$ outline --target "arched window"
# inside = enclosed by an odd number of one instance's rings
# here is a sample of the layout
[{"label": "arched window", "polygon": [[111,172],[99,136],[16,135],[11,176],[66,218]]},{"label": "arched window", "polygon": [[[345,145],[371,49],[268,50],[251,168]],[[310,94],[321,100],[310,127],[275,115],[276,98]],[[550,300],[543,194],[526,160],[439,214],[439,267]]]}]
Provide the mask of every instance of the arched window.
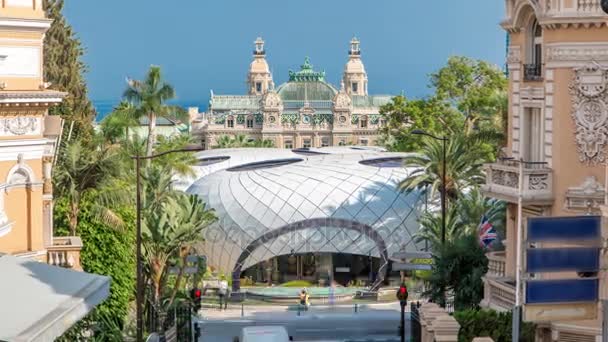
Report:
[{"label": "arched window", "polygon": [[253,128],[254,123],[254,119],[253,116],[249,115],[246,120],[246,127],[249,128]]},{"label": "arched window", "polygon": [[363,115],[365,116],[361,116],[360,121],[360,127],[363,128],[367,128],[368,126],[368,121],[367,116]]},{"label": "arched window", "polygon": [[234,118],[233,116],[229,116],[227,120],[227,127],[230,128],[234,128]]},{"label": "arched window", "polygon": [[543,60],[542,56],[543,54],[542,44],[543,40],[542,33],[542,28],[535,18],[531,23],[529,29],[527,49],[527,63],[525,66],[525,76],[526,80],[538,80],[541,76]]}]

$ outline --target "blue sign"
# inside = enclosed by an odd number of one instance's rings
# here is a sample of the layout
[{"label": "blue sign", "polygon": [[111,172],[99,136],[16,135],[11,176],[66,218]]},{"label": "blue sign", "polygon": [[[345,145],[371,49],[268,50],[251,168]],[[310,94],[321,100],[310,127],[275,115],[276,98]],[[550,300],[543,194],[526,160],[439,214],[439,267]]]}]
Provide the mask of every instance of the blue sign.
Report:
[{"label": "blue sign", "polygon": [[528,218],[528,242],[552,242],[591,241],[595,240],[599,241],[601,234],[601,216],[574,216],[572,217],[540,217]]},{"label": "blue sign", "polygon": [[581,279],[542,280],[529,280],[526,284],[526,304],[568,303],[585,302],[595,302],[598,298],[599,280],[595,278],[583,278]]},{"label": "blue sign", "polygon": [[599,269],[599,248],[543,248],[541,249],[529,248],[526,254],[527,259],[526,270],[530,273],[567,271],[588,272],[597,272]]}]

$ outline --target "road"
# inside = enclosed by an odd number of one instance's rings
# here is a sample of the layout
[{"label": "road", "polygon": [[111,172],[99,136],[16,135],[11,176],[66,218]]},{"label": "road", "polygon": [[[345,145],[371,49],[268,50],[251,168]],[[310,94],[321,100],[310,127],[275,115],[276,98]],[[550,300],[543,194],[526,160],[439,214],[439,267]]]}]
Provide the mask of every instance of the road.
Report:
[{"label": "road", "polygon": [[[311,311],[303,313],[298,317],[297,312],[289,311],[258,312],[242,317],[211,317],[202,321],[203,325],[203,336],[198,342],[232,342],[234,337],[239,335],[242,327],[256,325],[281,325],[287,327],[290,336],[294,337],[294,341],[343,341],[351,339],[358,340],[369,338],[373,338],[379,341],[397,338],[397,334],[399,322],[399,314],[398,307],[365,309],[355,313],[351,311],[339,310],[332,311],[328,310]],[[406,336],[409,336],[409,313],[406,313]]]}]

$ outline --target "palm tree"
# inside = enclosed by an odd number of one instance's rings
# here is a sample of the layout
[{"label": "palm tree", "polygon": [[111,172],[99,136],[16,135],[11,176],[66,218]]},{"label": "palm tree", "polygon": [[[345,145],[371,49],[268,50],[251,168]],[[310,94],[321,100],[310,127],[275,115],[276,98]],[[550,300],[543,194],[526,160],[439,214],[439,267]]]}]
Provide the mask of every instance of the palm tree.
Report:
[{"label": "palm tree", "polygon": [[129,202],[130,197],[126,189],[113,186],[113,181],[121,174],[120,157],[116,146],[101,144],[97,146],[96,141],[92,143],[95,148],[91,148],[78,140],[74,140],[62,148],[54,176],[54,182],[58,197],[65,198],[68,202],[69,208],[67,215],[70,232],[75,236],[77,229],[81,200],[86,193],[95,191],[98,199],[95,203],[93,208],[95,217],[108,224],[117,227],[121,227],[123,223],[120,217],[111,208],[115,205]]},{"label": "palm tree", "polygon": [[233,139],[228,135],[223,135],[219,137],[216,142],[216,146],[213,147],[222,149],[223,148],[230,148],[234,147],[233,144]]},{"label": "palm tree", "polygon": [[456,209],[463,225],[469,234],[476,234],[482,217],[485,216],[493,225],[498,231],[504,234],[504,230],[506,215],[506,206],[505,202],[495,199],[485,197],[477,186],[471,189],[457,200]]},{"label": "palm tree", "polygon": [[178,192],[174,192],[166,197],[160,206],[159,210],[147,210],[142,228],[142,235],[144,251],[144,257],[147,262],[149,279],[152,285],[152,301],[157,310],[162,310],[162,306],[168,307],[172,304],[181,279],[181,274],[177,279],[169,300],[164,306],[161,302],[162,296],[167,294],[166,289],[168,274],[169,259],[176,257],[184,259],[193,244],[202,241],[202,230],[217,219],[213,212],[205,208],[204,202],[196,196]]},{"label": "palm tree", "polygon": [[136,107],[135,116],[138,120],[146,117],[148,125],[148,132],[146,153],[147,157],[152,155],[156,140],[156,119],[160,117],[185,120],[188,114],[180,107],[167,105],[166,102],[175,98],[175,93],[174,88],[163,80],[160,67],[158,66],[151,66],[144,80],[142,81],[131,79],[127,79],[128,86],[123,95],[125,99],[129,101]]},{"label": "palm tree", "polygon": [[[442,245],[442,225],[441,216],[434,213],[429,212],[423,214],[419,219],[420,227],[419,231],[414,236],[415,241],[418,242],[428,241],[430,246],[436,248]],[[446,214],[446,242],[455,241],[466,233],[466,230],[455,207],[452,207]]]},{"label": "palm tree", "polygon": [[106,140],[115,143],[122,139],[129,139],[129,128],[139,125],[136,117],[135,108],[131,103],[123,100],[114,108],[112,112],[103,119],[100,126],[102,134]]},{"label": "palm tree", "polygon": [[[184,176],[193,176],[195,175],[192,167],[197,161],[193,153],[172,153],[154,159],[153,163],[165,168],[169,168],[172,172]],[[193,143],[191,136],[185,134],[166,138],[168,137],[159,137],[156,150],[158,153],[165,151],[185,148]]]},{"label": "palm tree", "polygon": [[[478,152],[477,144],[467,141],[467,137],[460,134],[451,137],[446,147],[446,197],[453,202],[466,189],[479,184],[483,182],[482,165],[484,161]],[[399,183],[399,188],[403,191],[424,190],[430,190],[433,197],[441,187],[442,175],[443,142],[425,137],[423,147],[419,153],[409,155],[404,158],[404,167],[413,169],[404,180]]]}]

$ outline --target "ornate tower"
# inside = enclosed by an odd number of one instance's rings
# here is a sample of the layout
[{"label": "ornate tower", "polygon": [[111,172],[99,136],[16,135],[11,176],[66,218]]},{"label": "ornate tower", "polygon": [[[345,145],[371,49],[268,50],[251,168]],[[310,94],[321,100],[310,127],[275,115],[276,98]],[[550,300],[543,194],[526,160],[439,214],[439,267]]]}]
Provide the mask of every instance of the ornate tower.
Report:
[{"label": "ornate tower", "polygon": [[272,86],[273,81],[268,64],[265,58],[264,42],[261,37],[258,37],[254,43],[255,47],[253,54],[254,59],[250,65],[247,81],[249,89],[248,92],[251,95],[261,95],[267,92]]},{"label": "ornate tower", "polygon": [[343,81],[345,85],[347,94],[352,95],[368,95],[367,84],[368,80],[364,66],[361,60],[360,42],[355,36],[351,41],[349,53],[349,59],[345,66],[343,78]]}]

